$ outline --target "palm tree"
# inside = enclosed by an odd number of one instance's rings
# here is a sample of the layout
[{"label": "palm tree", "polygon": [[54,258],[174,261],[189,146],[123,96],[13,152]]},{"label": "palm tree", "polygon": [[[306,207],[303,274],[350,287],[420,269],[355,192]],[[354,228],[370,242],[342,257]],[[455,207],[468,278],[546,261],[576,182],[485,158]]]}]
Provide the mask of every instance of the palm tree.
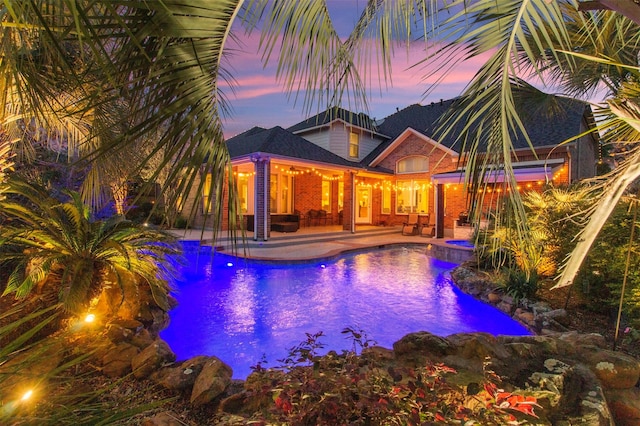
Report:
[{"label": "palm tree", "polygon": [[164,232],[135,225],[118,216],[102,221],[91,220],[90,211],[83,203],[78,193],[68,192],[69,200],[62,202],[49,196],[46,189],[17,180],[11,180],[6,194],[9,198],[0,204],[0,213],[4,218],[5,224],[0,232],[0,240],[3,249],[0,253],[0,263],[10,266],[12,270],[4,294],[15,294],[17,298],[24,298],[34,292],[52,295],[59,299],[68,311],[78,314],[87,311],[92,300],[99,296],[106,286],[112,286],[121,294],[120,302],[124,301],[125,295],[137,294],[148,289],[159,307],[168,311],[167,295],[169,291],[169,268],[161,266],[167,264],[167,256],[177,253],[173,237]]}]

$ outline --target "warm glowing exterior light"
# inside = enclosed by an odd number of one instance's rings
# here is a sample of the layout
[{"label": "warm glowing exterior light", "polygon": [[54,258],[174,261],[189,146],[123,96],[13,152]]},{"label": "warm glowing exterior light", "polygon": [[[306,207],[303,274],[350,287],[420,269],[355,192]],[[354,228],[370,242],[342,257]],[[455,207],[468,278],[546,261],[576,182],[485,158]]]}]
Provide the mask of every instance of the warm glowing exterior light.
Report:
[{"label": "warm glowing exterior light", "polygon": [[87,323],[91,323],[95,321],[95,314],[87,314],[87,315],[84,320]]},{"label": "warm glowing exterior light", "polygon": [[31,398],[31,397],[33,394],[33,390],[27,390],[23,395],[21,398],[21,401],[26,401]]}]

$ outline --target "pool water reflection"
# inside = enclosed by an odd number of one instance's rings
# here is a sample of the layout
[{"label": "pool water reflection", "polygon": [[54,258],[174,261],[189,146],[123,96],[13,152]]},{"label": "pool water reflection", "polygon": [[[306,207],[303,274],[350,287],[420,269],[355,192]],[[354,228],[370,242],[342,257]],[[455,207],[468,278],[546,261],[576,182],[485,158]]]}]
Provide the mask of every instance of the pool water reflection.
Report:
[{"label": "pool water reflection", "polygon": [[202,247],[199,251],[187,246],[187,266],[183,268],[181,278],[176,284],[179,306],[170,312],[171,324],[161,334],[181,360],[200,355],[215,355],[233,367],[235,378],[246,378],[252,366],[264,358],[268,361],[265,365],[272,366],[287,355],[289,349],[306,339],[305,333],[325,332],[321,340],[330,350],[350,349],[350,344],[341,332],[346,327],[359,327],[381,346],[388,347],[408,333],[424,330],[442,336],[460,332],[482,331],[494,334],[522,335],[529,334],[526,329],[503,313],[459,291],[450,281],[447,272],[457,265],[427,257],[424,248],[389,248],[349,254],[330,261],[289,264],[279,264],[245,260],[218,253],[211,259],[209,247]]}]

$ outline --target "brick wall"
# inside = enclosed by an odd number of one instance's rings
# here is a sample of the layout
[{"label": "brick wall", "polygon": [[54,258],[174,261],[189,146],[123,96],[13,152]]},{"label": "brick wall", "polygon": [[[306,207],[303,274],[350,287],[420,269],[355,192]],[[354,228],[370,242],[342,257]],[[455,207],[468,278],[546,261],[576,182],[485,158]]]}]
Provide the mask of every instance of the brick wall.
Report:
[{"label": "brick wall", "polygon": [[[431,181],[431,175],[451,171],[457,169],[457,156],[452,155],[446,150],[417,136],[418,135],[410,135],[379,164],[381,166],[391,170],[396,170],[396,165],[398,161],[411,156],[421,155],[428,158],[429,171],[424,173],[414,173],[397,175],[392,178],[394,186],[398,181],[407,180],[422,180]],[[391,197],[391,215],[381,215],[380,220],[385,222],[390,225],[400,225],[406,221],[407,214],[396,214],[396,192],[392,190]],[[421,224],[428,221],[431,224],[435,223],[435,188],[431,185],[428,190],[429,204],[428,218],[425,216],[420,217]]]}]

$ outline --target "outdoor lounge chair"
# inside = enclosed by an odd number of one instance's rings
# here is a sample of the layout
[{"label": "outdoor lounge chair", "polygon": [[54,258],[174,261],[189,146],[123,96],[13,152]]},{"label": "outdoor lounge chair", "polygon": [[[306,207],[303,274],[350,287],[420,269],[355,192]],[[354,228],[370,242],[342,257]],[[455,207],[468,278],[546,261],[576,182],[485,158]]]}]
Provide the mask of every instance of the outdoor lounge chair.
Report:
[{"label": "outdoor lounge chair", "polygon": [[423,225],[420,232],[420,236],[425,237],[434,238],[436,233],[435,229],[435,225]]},{"label": "outdoor lounge chair", "polygon": [[419,217],[417,213],[409,213],[407,221],[403,223],[402,231],[402,235],[417,235],[419,226]]}]

